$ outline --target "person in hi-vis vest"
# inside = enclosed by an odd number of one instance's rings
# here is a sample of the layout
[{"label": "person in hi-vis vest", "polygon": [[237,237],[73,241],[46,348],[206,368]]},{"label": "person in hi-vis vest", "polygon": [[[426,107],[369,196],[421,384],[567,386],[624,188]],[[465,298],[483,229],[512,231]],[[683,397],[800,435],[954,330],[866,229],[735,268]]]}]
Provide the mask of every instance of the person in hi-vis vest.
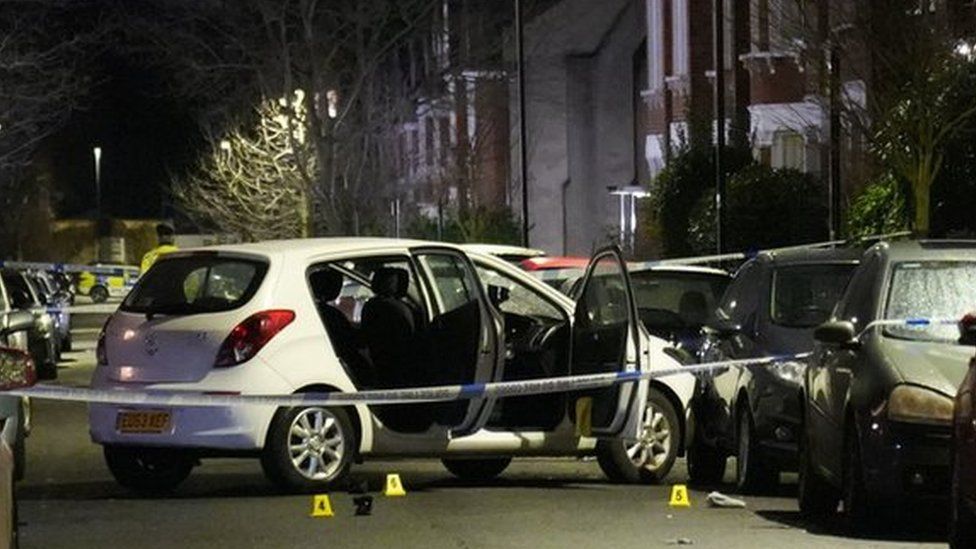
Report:
[{"label": "person in hi-vis vest", "polygon": [[175,244],[175,231],[170,225],[163,223],[159,223],[156,227],[158,245],[143,256],[141,263],[140,274],[145,273],[159,257],[165,254],[179,250]]}]

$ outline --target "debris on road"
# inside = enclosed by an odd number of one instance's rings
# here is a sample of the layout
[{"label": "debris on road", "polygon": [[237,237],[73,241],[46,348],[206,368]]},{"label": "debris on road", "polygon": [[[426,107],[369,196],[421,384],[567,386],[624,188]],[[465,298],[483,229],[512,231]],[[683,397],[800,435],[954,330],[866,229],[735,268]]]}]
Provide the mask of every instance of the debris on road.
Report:
[{"label": "debris on road", "polygon": [[675,538],[666,540],[667,545],[692,545],[695,543],[690,538],[686,538],[682,537],[683,538]]},{"label": "debris on road", "polygon": [[746,503],[744,500],[733,498],[719,492],[713,491],[706,496],[707,501],[711,507],[728,508],[746,508]]}]

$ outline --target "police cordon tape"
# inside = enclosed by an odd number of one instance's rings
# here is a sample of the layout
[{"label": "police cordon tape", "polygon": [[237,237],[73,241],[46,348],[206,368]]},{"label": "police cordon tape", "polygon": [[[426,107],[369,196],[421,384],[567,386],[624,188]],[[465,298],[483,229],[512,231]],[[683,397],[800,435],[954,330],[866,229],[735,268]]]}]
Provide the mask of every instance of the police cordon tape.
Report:
[{"label": "police cordon tape", "polygon": [[163,406],[220,407],[250,405],[281,406],[286,407],[361,404],[376,405],[443,402],[472,399],[524,396],[603,388],[624,383],[630,383],[674,375],[706,373],[738,366],[771,365],[805,359],[810,353],[702,363],[643,372],[631,371],[472,384],[349,392],[307,393],[280,395],[235,395],[185,391],[107,390],[47,385],[38,385],[28,388],[5,391],[0,394],[50,400],[82,402],[93,404],[112,404],[142,406]]}]

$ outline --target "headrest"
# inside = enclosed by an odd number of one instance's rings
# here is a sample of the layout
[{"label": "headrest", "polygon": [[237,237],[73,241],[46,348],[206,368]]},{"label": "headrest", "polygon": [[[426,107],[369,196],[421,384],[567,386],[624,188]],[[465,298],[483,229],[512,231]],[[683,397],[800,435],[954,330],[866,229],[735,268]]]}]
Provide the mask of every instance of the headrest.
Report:
[{"label": "headrest", "polygon": [[406,296],[409,282],[409,274],[406,269],[398,268],[389,268],[385,267],[379,269],[373,273],[372,280],[372,289],[375,294],[386,297],[396,298],[398,299]]},{"label": "headrest", "polygon": [[313,294],[318,301],[332,301],[339,297],[343,284],[343,277],[341,273],[330,269],[324,269],[313,272],[309,276],[309,281]]}]

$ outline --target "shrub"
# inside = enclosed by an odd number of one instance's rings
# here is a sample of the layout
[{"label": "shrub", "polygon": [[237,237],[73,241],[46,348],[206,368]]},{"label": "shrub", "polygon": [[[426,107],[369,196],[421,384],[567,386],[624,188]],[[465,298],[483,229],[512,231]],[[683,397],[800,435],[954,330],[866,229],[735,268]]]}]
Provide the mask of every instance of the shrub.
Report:
[{"label": "shrub", "polygon": [[848,213],[847,226],[847,233],[849,237],[857,237],[884,234],[906,230],[908,226],[909,215],[901,186],[894,176],[887,174],[868,186],[853,200]]}]

